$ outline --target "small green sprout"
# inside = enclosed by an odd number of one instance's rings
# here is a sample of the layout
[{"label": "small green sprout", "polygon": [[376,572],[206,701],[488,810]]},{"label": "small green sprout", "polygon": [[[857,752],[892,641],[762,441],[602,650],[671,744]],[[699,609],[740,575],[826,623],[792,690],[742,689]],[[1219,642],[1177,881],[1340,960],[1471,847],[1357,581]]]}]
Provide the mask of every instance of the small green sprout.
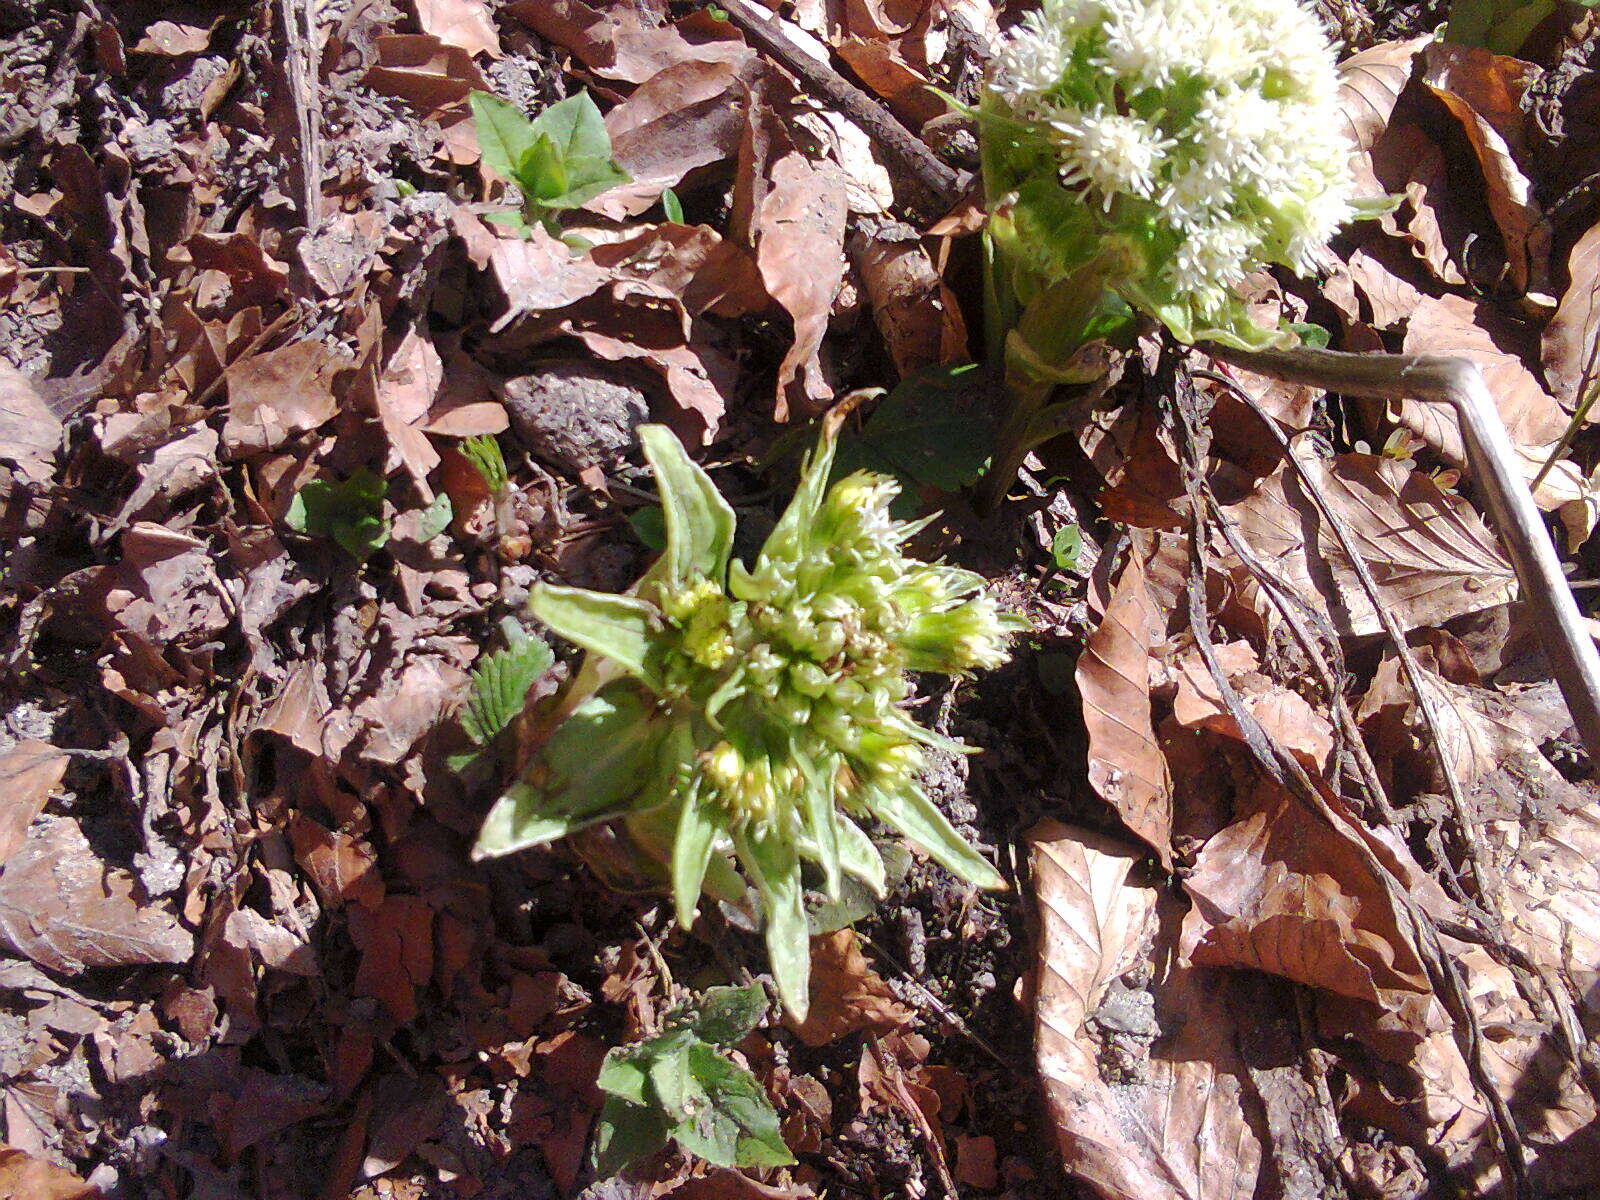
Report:
[{"label": "small green sprout", "polygon": [[489,434],[467,437],[461,444],[461,451],[476,468],[492,495],[499,496],[506,490],[509,480],[509,472],[498,439]]},{"label": "small green sprout", "polygon": [[1002,664],[1022,619],[999,612],[975,572],[906,558],[901,546],[923,523],[891,520],[896,482],[861,470],[828,487],[838,424],[827,422],[819,445],[804,465],[797,493],[750,569],[732,558],[733,510],[665,427],[641,426],[640,439],[657,480],[665,520],[666,550],[629,595],[617,595],[539,584],[529,603],[533,616],[590,653],[567,702],[568,713],[524,776],[489,813],[474,853],[492,856],[551,841],[597,822],[624,817],[634,840],[668,865],[678,922],[692,925],[703,888],[722,898],[744,894],[729,855],[760,895],[773,974],[786,1007],[799,1018],[807,1011],[810,962],[801,861],[818,863],[828,897],[837,900],[844,873],[884,894],[884,862],[857,819],[874,817],[917,844],[946,868],[981,887],[1001,888],[1001,877],[928,800],[919,782],[926,747],[966,753],[970,748],[918,726],[903,707],[910,694],[908,670],[959,675]]},{"label": "small green sprout", "polygon": [[521,713],[528,691],[539,677],[554,664],[553,654],[543,641],[526,633],[515,619],[507,617],[500,624],[508,646],[483,656],[471,672],[471,690],[460,717],[463,729],[477,746],[486,747]]},{"label": "small green sprout", "polygon": [[759,1023],[768,1003],[760,986],[711,988],[697,1004],[682,1006],[666,1020],[666,1030],[652,1039],[608,1051],[596,1083],[607,1095],[597,1122],[591,1157],[597,1175],[604,1178],[657,1151],[672,1137],[684,1151],[718,1166],[744,1168],[790,1165],[795,1161],[781,1137],[778,1117],[756,1077],[729,1058],[726,1048],[737,1044]]},{"label": "small green sprout", "polygon": [[473,91],[469,98],[483,160],[491,169],[517,186],[524,198],[522,214],[497,214],[502,223],[523,227],[538,222],[558,236],[555,218],[560,211],[577,208],[600,194],[632,178],[612,160],[610,139],[598,108],[586,92],[551,105],[530,122],[516,107],[488,93]]},{"label": "small green sprout", "polygon": [[354,558],[363,562],[388,542],[390,530],[383,509],[387,488],[387,479],[362,466],[342,481],[312,480],[295,495],[284,518],[289,527],[307,535],[332,539]]}]

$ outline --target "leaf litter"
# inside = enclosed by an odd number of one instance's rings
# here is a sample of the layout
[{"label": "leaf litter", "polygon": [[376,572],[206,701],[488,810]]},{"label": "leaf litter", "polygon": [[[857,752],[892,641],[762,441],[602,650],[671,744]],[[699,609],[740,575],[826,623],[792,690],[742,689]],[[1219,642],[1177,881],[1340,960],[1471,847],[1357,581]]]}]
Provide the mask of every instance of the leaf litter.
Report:
[{"label": "leaf litter", "polygon": [[[962,374],[981,314],[970,209],[931,221],[877,124],[833,103],[714,11],[661,4],[423,0],[365,5],[172,10],[0,5],[9,99],[0,104],[0,174],[15,200],[0,221],[0,519],[4,525],[0,866],[0,1193],[33,1196],[1060,1196],[1591,1195],[1597,1186],[1600,837],[1588,764],[1532,646],[1511,568],[1479,510],[1454,423],[1418,404],[1347,401],[1148,348],[1029,465],[1026,500],[985,522],[965,502],[996,426],[983,374]],[[782,508],[792,431],[856,388],[890,391],[847,426],[840,457],[900,476],[933,551],[984,572],[1035,622],[1031,650],[995,676],[924,698],[940,727],[987,752],[935,764],[925,787],[964,835],[996,850],[1013,890],[985,896],[912,857],[892,867],[889,896],[813,913],[813,1005],[802,1026],[754,1023],[697,1069],[777,1114],[739,1168],[731,1126],[699,1158],[662,1148],[616,1179],[596,1179],[590,1156],[608,1050],[656,1038],[676,1005],[759,964],[747,918],[730,905],[683,936],[607,835],[476,866],[466,856],[490,797],[542,739],[573,659],[518,620],[534,581],[620,589],[649,561],[637,426],[665,422],[715,471],[746,524]],[[1597,382],[1596,247],[1593,39],[1531,40],[1528,60],[1414,38],[1350,43],[1344,101],[1363,190],[1403,197],[1394,214],[1337,242],[1321,280],[1249,284],[1264,315],[1322,324],[1344,348],[1466,354],[1479,362],[1579,578],[1596,573],[1597,443],[1582,413]],[[959,175],[974,144],[928,85],[969,101],[1003,14],[989,4],[797,3],[775,10],[786,42],[846,73]],[[563,144],[582,176],[519,235],[509,151],[480,141],[473,92],[525,116],[588,105]],[[1420,29],[1413,14],[1380,6],[1346,28]],[[1234,389],[1285,427],[1281,445]]]}]

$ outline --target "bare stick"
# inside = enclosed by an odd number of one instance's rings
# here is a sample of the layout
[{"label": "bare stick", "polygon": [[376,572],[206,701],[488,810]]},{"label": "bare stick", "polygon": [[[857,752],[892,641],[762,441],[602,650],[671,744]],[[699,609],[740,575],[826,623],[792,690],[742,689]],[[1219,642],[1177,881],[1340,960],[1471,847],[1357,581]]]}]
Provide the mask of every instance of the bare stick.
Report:
[{"label": "bare stick", "polygon": [[965,192],[971,179],[940,160],[926,145],[874,99],[834,70],[799,47],[773,18],[750,0],[719,0],[729,19],[757,49],[778,62],[811,92],[823,98],[867,133],[921,190],[930,216],[940,215],[952,208]]},{"label": "bare stick", "polygon": [[1514,564],[1523,597],[1531,607],[1542,646],[1591,761],[1600,765],[1600,657],[1575,603],[1554,548],[1519,467],[1516,453],[1478,368],[1467,360],[1443,356],[1369,355],[1310,349],[1243,351],[1208,343],[1198,347],[1210,356],[1274,378],[1356,396],[1381,399],[1407,398],[1452,406],[1461,426],[1468,464],[1484,496],[1491,519]]}]

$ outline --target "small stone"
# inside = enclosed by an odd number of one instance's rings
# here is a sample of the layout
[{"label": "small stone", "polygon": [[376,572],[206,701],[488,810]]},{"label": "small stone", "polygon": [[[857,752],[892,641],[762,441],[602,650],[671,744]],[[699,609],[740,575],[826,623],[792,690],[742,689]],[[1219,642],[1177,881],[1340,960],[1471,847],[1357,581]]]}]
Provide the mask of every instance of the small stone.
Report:
[{"label": "small stone", "polygon": [[559,361],[545,364],[533,373],[505,380],[501,391],[514,433],[530,453],[573,477],[590,468],[608,466],[638,445],[637,427],[650,419],[647,394],[612,365],[597,362]]}]

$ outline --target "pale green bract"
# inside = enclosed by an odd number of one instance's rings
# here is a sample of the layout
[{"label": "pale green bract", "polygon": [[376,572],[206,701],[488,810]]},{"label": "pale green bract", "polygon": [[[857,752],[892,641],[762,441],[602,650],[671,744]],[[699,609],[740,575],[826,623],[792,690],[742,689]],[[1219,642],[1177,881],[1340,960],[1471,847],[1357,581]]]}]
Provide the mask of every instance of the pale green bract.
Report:
[{"label": "pale green bract", "polygon": [[1292,0],[1047,0],[997,48],[981,110],[986,186],[994,219],[991,229],[1020,302],[1060,279],[1089,276],[1164,323],[1184,342],[1208,338],[1248,348],[1294,340],[1287,332],[1261,330],[1251,323],[1233,288],[1252,266],[1266,261],[1305,271],[1341,224],[1375,209],[1354,199],[1333,51],[1317,20]]},{"label": "pale green bract", "polygon": [[733,861],[761,897],[772,970],[787,1010],[803,1018],[808,1000],[809,950],[801,860],[818,864],[824,888],[836,900],[845,873],[883,894],[885,874],[880,855],[857,819],[873,816],[923,848],[935,861],[980,887],[1003,887],[998,873],[945,819],[919,786],[925,746],[965,752],[967,747],[920,727],[904,710],[910,670],[960,675],[1003,663],[1022,619],[1000,613],[975,572],[907,558],[901,546],[923,524],[892,520],[888,513],[899,487],[887,477],[859,471],[827,487],[835,449],[831,426],[803,469],[798,491],[751,568],[731,559],[735,523],[732,509],[667,428],[646,425],[639,434],[661,492],[666,550],[629,596],[539,584],[529,602],[532,615],[591,654],[574,687],[582,697],[519,782],[494,806],[479,837],[478,856],[506,853],[556,839],[596,822],[627,816],[633,838],[667,863],[679,923],[691,926],[703,890],[734,899],[742,893]]}]

